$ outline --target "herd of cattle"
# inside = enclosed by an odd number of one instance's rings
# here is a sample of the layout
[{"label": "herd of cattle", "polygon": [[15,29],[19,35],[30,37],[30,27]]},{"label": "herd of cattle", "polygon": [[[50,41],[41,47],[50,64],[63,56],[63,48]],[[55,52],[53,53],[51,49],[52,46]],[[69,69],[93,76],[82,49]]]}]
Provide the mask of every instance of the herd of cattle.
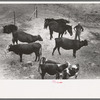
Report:
[{"label": "herd of cattle", "polygon": [[[43,41],[42,37],[40,35],[34,36],[22,31],[19,31],[17,26],[12,24],[11,24],[3,27],[3,33],[12,33],[12,40],[13,46],[11,43],[9,46],[8,51],[11,51],[20,56],[20,62],[22,62],[22,55],[25,54],[30,54],[34,52],[36,56],[35,61],[37,61],[38,59],[39,63],[38,72],[39,72],[43,80],[46,73],[47,73],[51,75],[56,75],[56,79],[67,79],[72,76],[75,76],[76,79],[79,71],[79,64],[72,65],[68,62],[62,64],[58,62],[52,61],[54,60],[49,60],[42,56],[42,44],[35,42],[36,41]],[[44,24],[44,28],[45,28],[49,27],[50,33],[50,39],[54,38],[53,37],[53,31],[59,33],[58,38],[55,38],[55,46],[52,53],[53,56],[55,51],[57,48],[60,55],[61,55],[60,51],[60,47],[61,47],[66,50],[68,50],[72,49],[73,51],[73,56],[76,57],[76,51],[80,49],[81,47],[85,46],[89,45],[88,44],[87,40],[82,41],[78,40],[71,39],[65,38],[64,39],[63,34],[66,34],[67,31],[70,35],[73,35],[72,28],[69,24],[68,26],[67,23],[71,23],[70,22],[64,19],[55,19],[51,18],[53,19],[45,19]],[[18,44],[18,41],[24,42],[28,42],[25,44]]]}]

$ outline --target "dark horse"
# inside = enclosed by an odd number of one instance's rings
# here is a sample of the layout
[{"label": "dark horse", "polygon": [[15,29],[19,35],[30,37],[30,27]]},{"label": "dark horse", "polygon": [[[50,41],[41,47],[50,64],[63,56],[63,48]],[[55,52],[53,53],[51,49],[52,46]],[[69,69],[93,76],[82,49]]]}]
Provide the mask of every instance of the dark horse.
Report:
[{"label": "dark horse", "polygon": [[64,24],[60,24],[61,22],[58,23],[57,21],[49,21],[46,19],[45,18],[44,28],[47,28],[49,25],[50,35],[50,39],[52,39],[53,38],[52,33],[53,35],[53,31],[59,33],[58,37],[62,37],[65,31],[67,30],[71,36],[73,35],[72,30],[72,26]]},{"label": "dark horse", "polygon": [[[45,19],[45,22],[49,21],[47,22],[55,21],[61,25],[64,26],[62,25],[66,25],[66,23],[70,23],[71,22],[65,19],[56,19],[52,18],[49,18]],[[45,28],[45,27],[44,26],[44,28]]]},{"label": "dark horse", "polygon": [[37,41],[37,40],[42,41],[43,41],[42,37],[39,35],[34,35],[34,36],[25,32],[17,30],[18,29],[17,26],[13,25],[9,24],[11,25],[7,25],[3,27],[3,33],[9,33],[7,34],[12,33],[12,38],[13,36],[12,41],[14,45],[16,41],[16,44],[18,44],[18,40],[22,42],[26,42],[29,43]]}]

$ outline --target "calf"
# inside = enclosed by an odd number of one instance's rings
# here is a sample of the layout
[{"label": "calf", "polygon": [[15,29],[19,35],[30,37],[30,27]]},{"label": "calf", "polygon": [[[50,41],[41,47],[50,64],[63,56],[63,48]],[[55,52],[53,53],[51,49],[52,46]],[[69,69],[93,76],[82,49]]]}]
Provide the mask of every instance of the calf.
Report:
[{"label": "calf", "polygon": [[68,67],[68,63],[62,64],[57,64],[57,63],[53,61],[53,63],[50,59],[48,62],[44,61],[46,59],[42,58],[41,59],[39,64],[39,68],[40,70],[41,68],[41,73],[39,69],[39,73],[41,74],[41,76],[43,80],[46,73],[47,73],[51,75],[55,75],[56,73],[56,79],[59,79],[60,77],[59,73],[60,73],[65,69]]},{"label": "calf", "polygon": [[66,38],[55,38],[55,46],[53,50],[52,55],[54,55],[55,50],[58,49],[59,55],[61,55],[60,51],[60,47],[61,47],[66,50],[68,50],[72,49],[73,51],[73,56],[76,57],[76,51],[80,49],[81,47],[85,46],[89,45],[88,44],[87,40],[81,41],[77,40],[73,40]]},{"label": "calf", "polygon": [[75,76],[75,79],[77,79],[77,77],[79,70],[79,64],[72,65],[70,64],[62,73],[62,79],[68,79],[70,77]]},{"label": "calf", "polygon": [[37,60],[37,57],[39,62],[40,58],[41,54],[42,56],[42,47],[40,43],[30,43],[28,44],[21,44],[13,45],[9,45],[8,51],[12,51],[16,54],[20,56],[20,62],[22,62],[22,55],[25,54],[30,54],[34,52],[36,56],[35,61]]},{"label": "calf", "polygon": [[41,41],[43,41],[42,37],[39,35],[34,35],[34,36],[25,32],[21,31],[14,31],[16,32],[12,32],[13,39],[12,40],[13,44],[15,44],[15,41],[18,45],[18,40],[22,42],[26,42],[29,43],[34,42],[38,40]]}]

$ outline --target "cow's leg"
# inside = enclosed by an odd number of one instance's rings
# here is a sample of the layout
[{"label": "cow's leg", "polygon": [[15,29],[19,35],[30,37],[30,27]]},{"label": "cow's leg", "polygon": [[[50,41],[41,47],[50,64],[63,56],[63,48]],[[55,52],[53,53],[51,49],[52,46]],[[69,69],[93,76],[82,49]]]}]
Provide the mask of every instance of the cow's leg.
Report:
[{"label": "cow's leg", "polygon": [[75,35],[75,40],[77,40],[77,31]]},{"label": "cow's leg", "polygon": [[45,77],[46,72],[43,71],[41,74],[42,79],[44,79],[44,75]]},{"label": "cow's leg", "polygon": [[54,31],[50,30],[50,41],[53,37],[52,34],[54,33],[52,32]]},{"label": "cow's leg", "polygon": [[61,55],[60,51],[60,47],[58,47],[58,51],[59,55]]},{"label": "cow's leg", "polygon": [[57,72],[56,75],[56,79],[59,79],[60,77],[59,72]]},{"label": "cow's leg", "polygon": [[77,58],[76,57],[76,50],[73,49],[73,57]]},{"label": "cow's leg", "polygon": [[15,43],[15,39],[13,37],[12,42],[14,45]]},{"label": "cow's leg", "polygon": [[75,79],[77,79],[77,77],[78,73],[75,74]]},{"label": "cow's leg", "polygon": [[37,53],[35,53],[36,59],[35,57],[35,62],[37,59],[37,55],[38,57]]},{"label": "cow's leg", "polygon": [[56,45],[53,50],[52,55],[54,55],[54,53],[57,48]]},{"label": "cow's leg", "polygon": [[40,60],[40,56],[42,55],[38,54],[38,62]]},{"label": "cow's leg", "polygon": [[22,54],[20,54],[20,62],[22,62]]}]

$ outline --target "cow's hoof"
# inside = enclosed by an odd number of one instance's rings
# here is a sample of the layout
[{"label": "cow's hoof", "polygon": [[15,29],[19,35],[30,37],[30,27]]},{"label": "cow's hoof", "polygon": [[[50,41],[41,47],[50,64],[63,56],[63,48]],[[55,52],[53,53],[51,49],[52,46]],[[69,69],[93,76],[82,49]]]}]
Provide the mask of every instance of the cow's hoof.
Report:
[{"label": "cow's hoof", "polygon": [[74,58],[77,58],[75,57],[77,56],[73,55]]}]

